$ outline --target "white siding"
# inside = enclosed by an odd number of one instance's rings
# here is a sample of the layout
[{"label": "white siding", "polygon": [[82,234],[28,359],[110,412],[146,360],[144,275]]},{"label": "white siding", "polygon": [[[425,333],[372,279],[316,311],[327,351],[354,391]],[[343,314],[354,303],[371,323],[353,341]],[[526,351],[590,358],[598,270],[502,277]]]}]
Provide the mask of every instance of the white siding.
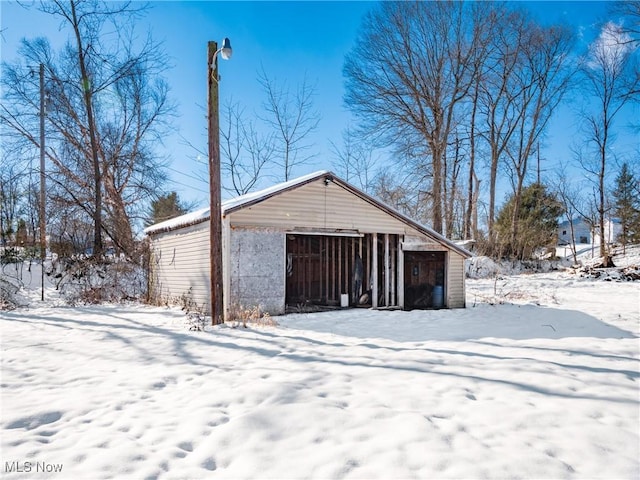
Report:
[{"label": "white siding", "polygon": [[447,308],[465,308],[465,282],[464,257],[455,251],[446,248],[445,246],[426,236],[419,236],[415,235],[406,237],[402,245],[403,251],[448,251],[445,262],[446,288],[446,304]]},{"label": "white siding", "polygon": [[[604,236],[606,244],[610,244],[614,243],[622,232],[622,225],[616,220],[605,220],[604,225]],[[593,235],[593,245],[600,245],[600,231],[599,226],[596,226]]]},{"label": "white siding", "polygon": [[209,243],[209,226],[207,221],[199,224],[173,231],[152,236],[152,246],[150,286],[152,300],[158,303],[181,304],[183,296],[189,298],[198,309],[205,312],[209,311],[210,278]]},{"label": "white siding", "polygon": [[231,225],[244,226],[275,227],[286,229],[301,227],[312,229],[328,229],[357,230],[362,233],[376,233],[414,234],[419,232],[404,223],[333,182],[326,185],[322,179],[318,180],[267,199],[258,204],[233,212],[229,214]]},{"label": "white siding", "polygon": [[[574,220],[573,223],[574,236],[576,243],[590,243],[591,239],[591,234],[590,227],[585,222]],[[572,240],[571,235],[571,226],[567,220],[558,226],[558,239],[560,243],[571,243]]]},{"label": "white siding", "polygon": [[464,262],[464,258],[454,251],[450,251],[447,256],[448,260],[446,268],[447,282],[447,299],[446,304],[448,308],[465,308],[465,283]]}]

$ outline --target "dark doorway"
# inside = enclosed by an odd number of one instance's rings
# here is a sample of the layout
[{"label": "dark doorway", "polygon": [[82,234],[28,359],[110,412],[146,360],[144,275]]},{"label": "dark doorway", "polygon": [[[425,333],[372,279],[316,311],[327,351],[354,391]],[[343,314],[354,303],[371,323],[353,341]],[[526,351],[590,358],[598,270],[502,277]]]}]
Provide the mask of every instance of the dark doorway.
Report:
[{"label": "dark doorway", "polygon": [[365,295],[369,289],[372,260],[371,255],[371,236],[333,236],[298,234],[288,234],[286,244],[286,303],[287,311],[296,311],[313,310],[317,307],[340,307],[343,294],[348,295],[348,306],[371,306],[371,299]]},{"label": "dark doorway", "polygon": [[405,309],[417,309],[440,308],[445,307],[444,295],[445,279],[445,252],[438,252],[426,251],[415,252],[409,251],[404,253]]}]

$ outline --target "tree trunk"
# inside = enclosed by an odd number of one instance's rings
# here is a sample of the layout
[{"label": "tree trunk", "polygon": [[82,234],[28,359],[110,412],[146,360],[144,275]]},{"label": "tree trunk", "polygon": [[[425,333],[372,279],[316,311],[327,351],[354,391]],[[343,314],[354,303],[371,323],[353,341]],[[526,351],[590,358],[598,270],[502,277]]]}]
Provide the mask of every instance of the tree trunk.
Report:
[{"label": "tree trunk", "polygon": [[122,199],[122,195],[118,192],[113,181],[113,177],[109,172],[105,172],[104,178],[105,196],[105,201],[109,206],[111,210],[111,214],[113,221],[113,226],[112,237],[117,246],[127,255],[131,255],[134,250],[134,242],[131,224],[125,205]]},{"label": "tree trunk", "polygon": [[[606,253],[607,254],[605,234],[605,183],[604,185],[605,178],[606,156],[606,132],[605,137],[600,153],[601,159],[601,168],[599,174],[599,204],[598,208],[600,241],[599,250],[599,254],[601,257],[605,257],[604,263],[607,263]],[[605,126],[605,133],[607,130]]]},{"label": "tree trunk", "polygon": [[433,210],[432,215],[432,228],[438,233],[442,233],[443,220],[442,211],[442,162],[443,152],[439,145],[432,143],[432,152],[433,170],[432,193]]},{"label": "tree trunk", "polygon": [[513,209],[513,214],[511,224],[511,243],[513,250],[514,248],[518,259],[523,260],[524,258],[524,249],[519,247],[522,245],[518,238],[519,233],[518,228],[520,212],[520,208],[522,200],[522,191],[523,177],[519,177],[515,193],[514,192]]},{"label": "tree trunk", "polygon": [[475,229],[473,232],[473,238],[471,224],[472,212],[474,209],[474,188],[475,166],[475,125],[479,92],[479,81],[476,81],[473,98],[472,109],[470,123],[470,147],[469,170],[468,182],[467,203],[467,207],[465,213],[465,229],[464,234],[466,239],[475,238]]},{"label": "tree trunk", "polygon": [[474,177],[475,189],[473,193],[473,197],[472,222],[472,230],[473,238],[476,239],[478,238],[478,212],[477,205],[479,197],[480,187],[480,181],[474,173]]},{"label": "tree trunk", "polygon": [[92,96],[92,87],[88,75],[85,62],[85,54],[79,27],[79,23],[76,15],[75,2],[71,1],[71,8],[74,32],[76,38],[80,71],[89,131],[92,157],[94,188],[94,209],[93,213],[94,227],[94,236],[93,255],[98,256],[102,255],[103,251],[102,236],[102,196],[100,164],[98,154],[98,143],[96,137],[96,133],[95,122],[93,117]]}]

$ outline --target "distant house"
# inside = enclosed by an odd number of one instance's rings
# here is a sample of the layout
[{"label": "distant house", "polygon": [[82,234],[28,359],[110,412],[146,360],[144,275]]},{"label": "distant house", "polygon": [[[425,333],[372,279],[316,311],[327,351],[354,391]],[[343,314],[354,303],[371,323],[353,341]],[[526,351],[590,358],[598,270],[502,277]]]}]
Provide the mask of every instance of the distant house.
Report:
[{"label": "distant house", "polygon": [[[576,244],[589,244],[598,245],[600,242],[600,232],[598,224],[593,228],[582,219],[572,219],[575,240]],[[620,220],[615,218],[605,220],[605,243],[610,244],[615,242],[622,231],[622,226]],[[558,231],[558,245],[566,245],[572,243],[571,232],[571,225],[567,220],[559,224]]]},{"label": "distant house", "polygon": [[[465,308],[465,285],[464,262],[471,254],[447,239],[373,198],[327,171],[322,171],[224,202],[222,206],[223,305],[226,319],[237,308],[260,307],[262,311],[277,314],[308,307],[367,306],[375,308]],[[188,296],[202,311],[209,312],[209,208],[148,227],[145,231],[151,240],[150,293],[157,302],[172,302]]]},{"label": "distant house", "polygon": [[[617,241],[618,236],[622,233],[622,225],[620,219],[616,218],[609,219],[605,219],[604,228],[605,244],[611,244]],[[600,233],[599,224],[594,227],[593,237],[595,246],[600,244]]]},{"label": "distant house", "polygon": [[[581,218],[575,218],[570,222],[566,220],[558,225],[558,245],[564,245],[571,244],[574,239],[576,244],[590,244],[592,237],[591,227]],[[571,224],[573,224],[573,240],[572,237]]]}]

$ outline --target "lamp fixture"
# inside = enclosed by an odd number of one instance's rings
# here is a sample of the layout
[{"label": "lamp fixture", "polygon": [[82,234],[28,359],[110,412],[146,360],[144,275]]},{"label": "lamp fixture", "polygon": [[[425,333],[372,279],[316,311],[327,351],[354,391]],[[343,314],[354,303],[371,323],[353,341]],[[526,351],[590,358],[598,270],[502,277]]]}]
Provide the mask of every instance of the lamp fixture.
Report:
[{"label": "lamp fixture", "polygon": [[219,51],[221,54],[223,59],[228,60],[231,58],[232,54],[232,49],[231,45],[230,40],[229,38],[225,37],[223,41],[221,49]]}]

